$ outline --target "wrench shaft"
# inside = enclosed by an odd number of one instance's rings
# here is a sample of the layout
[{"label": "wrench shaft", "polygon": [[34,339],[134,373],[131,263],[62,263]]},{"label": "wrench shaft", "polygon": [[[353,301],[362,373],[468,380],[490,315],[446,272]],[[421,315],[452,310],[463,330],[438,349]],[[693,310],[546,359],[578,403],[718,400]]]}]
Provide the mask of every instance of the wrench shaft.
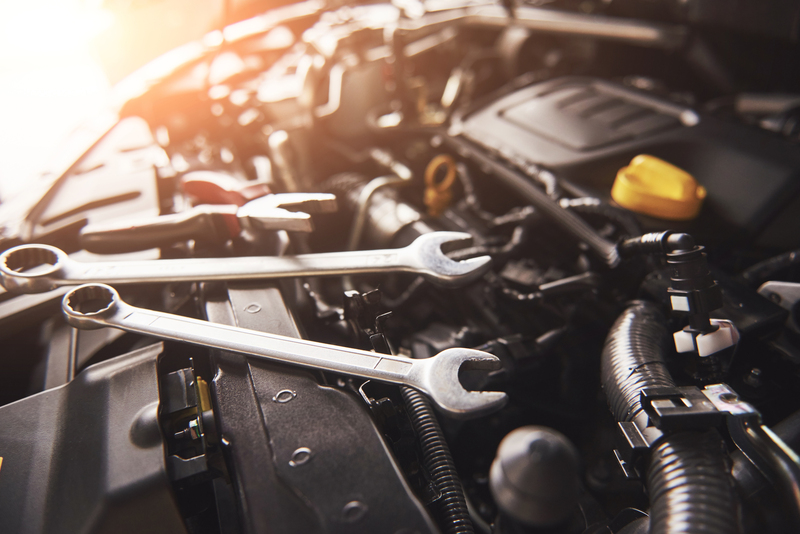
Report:
[{"label": "wrench shaft", "polygon": [[228,281],[283,278],[290,276],[331,276],[408,270],[407,266],[400,264],[402,249],[394,250],[374,250],[367,253],[330,253],[312,254],[283,257],[243,257],[220,259],[183,259],[148,261],[128,261],[83,263],[70,260],[63,266],[60,276],[53,281],[59,285],[73,285],[90,282],[107,283],[177,282],[188,281]]},{"label": "wrench shaft", "polygon": [[435,232],[421,236],[408,246],[396,249],[336,252],[277,257],[272,256],[258,257],[173,259],[148,261],[80,262],[71,259],[62,251],[52,246],[31,244],[18,246],[0,254],[0,281],[7,290],[20,293],[44,292],[63,286],[96,283],[120,284],[214,281],[260,280],[293,277],[330,276],[401,272],[417,273],[436,283],[452,286],[468,283],[480,277],[490,266],[490,258],[486,256],[458,261],[451,259],[444,254],[441,247],[470,242],[470,234],[455,232]]},{"label": "wrench shaft", "polygon": [[250,355],[276,361],[394,383],[408,385],[408,377],[413,367],[417,362],[356,349],[342,347],[305,340],[300,340],[188,318],[148,311],[128,306],[119,306],[118,311],[104,319],[104,323],[127,331]]},{"label": "wrench shaft", "polygon": [[250,330],[134,307],[122,301],[112,287],[101,284],[88,284],[75,288],[66,294],[62,303],[62,309],[69,324],[77,328],[98,328],[109,326],[136,333],[239,353],[300,366],[329,371],[412,387],[428,395],[444,411],[455,417],[468,417],[485,414],[502,406],[507,400],[505,393],[466,391],[459,382],[458,373],[462,364],[468,362],[483,369],[497,369],[500,361],[493,355],[472,349],[456,348],[447,349],[428,359],[414,360]]}]

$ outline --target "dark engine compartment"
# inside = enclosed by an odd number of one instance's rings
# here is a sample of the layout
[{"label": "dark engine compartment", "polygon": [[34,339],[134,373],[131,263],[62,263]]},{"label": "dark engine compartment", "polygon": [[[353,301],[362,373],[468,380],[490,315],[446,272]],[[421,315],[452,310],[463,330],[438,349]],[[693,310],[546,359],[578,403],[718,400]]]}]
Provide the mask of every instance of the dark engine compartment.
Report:
[{"label": "dark engine compartment", "polygon": [[[472,245],[445,252],[455,260],[491,255],[493,267],[480,279],[458,288],[441,287],[420,276],[404,273],[247,281],[128,284],[115,288],[135,306],[286,336],[423,359],[457,346],[495,354],[503,366],[493,371],[461,370],[460,381],[468,389],[506,392],[509,403],[494,413],[460,421],[435,410],[423,394],[409,388],[102,328],[77,331],[59,313],[65,287],[38,294],[0,293],[0,532],[376,533],[491,533],[796,532],[800,522],[800,395],[800,327],[797,322],[800,229],[800,79],[797,68],[798,2],[737,2],[734,9],[719,2],[546,2],[547,6],[438,2],[339,6],[310,1],[273,9],[176,50],[119,85],[116,116],[88,131],[91,148],[53,173],[45,187],[0,205],[2,251],[26,243],[53,244],[80,261],[105,261],[272,256],[403,247],[431,231],[467,232]],[[706,191],[700,215],[679,221],[623,208],[611,195],[620,170],[645,153],[688,172]],[[175,223],[197,205],[236,205],[270,194],[305,193],[335,194],[337,211],[313,214],[311,232],[245,226],[215,215]],[[155,236],[91,234],[93,228],[163,216],[173,221]],[[706,350],[700,337],[730,332],[731,339]]]}]

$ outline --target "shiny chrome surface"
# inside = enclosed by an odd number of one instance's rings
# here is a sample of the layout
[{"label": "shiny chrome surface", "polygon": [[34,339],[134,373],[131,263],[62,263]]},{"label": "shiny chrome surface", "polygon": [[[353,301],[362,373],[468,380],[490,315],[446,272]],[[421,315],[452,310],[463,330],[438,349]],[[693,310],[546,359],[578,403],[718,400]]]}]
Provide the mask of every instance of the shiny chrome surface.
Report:
[{"label": "shiny chrome surface", "polygon": [[350,275],[372,273],[408,272],[420,274],[434,282],[449,286],[465,284],[478,278],[489,268],[490,258],[485,256],[458,261],[448,258],[443,251],[443,247],[448,251],[470,243],[471,235],[458,232],[435,232],[420,237],[405,248],[312,254],[278,257],[246,257],[211,259],[206,258],[85,263],[72,260],[60,249],[46,245],[24,245],[12,248],[0,255],[0,281],[9,292],[34,293],[48,291],[58,287],[94,282],[123,284],[127,283],[271,279],[292,277]]},{"label": "shiny chrome surface", "polygon": [[69,324],[77,328],[90,329],[108,326],[135,333],[241,353],[280,362],[413,387],[428,395],[442,410],[455,417],[467,418],[486,414],[503,406],[507,400],[506,393],[466,391],[458,379],[459,368],[465,364],[472,369],[495,369],[500,367],[500,361],[496,356],[480,351],[462,348],[447,349],[428,359],[415,360],[255,331],[134,307],[124,302],[112,287],[102,284],[86,284],[72,290],[63,298],[62,309]]}]

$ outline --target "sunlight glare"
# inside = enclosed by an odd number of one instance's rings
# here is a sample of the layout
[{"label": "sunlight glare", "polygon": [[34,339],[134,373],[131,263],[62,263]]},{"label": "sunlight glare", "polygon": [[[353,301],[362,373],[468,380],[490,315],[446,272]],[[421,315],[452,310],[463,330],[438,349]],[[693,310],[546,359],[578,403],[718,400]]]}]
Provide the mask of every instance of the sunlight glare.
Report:
[{"label": "sunlight glare", "polygon": [[7,14],[0,21],[0,45],[11,48],[24,55],[43,53],[48,54],[59,54],[70,53],[83,49],[100,33],[111,26],[113,22],[113,14],[106,10],[75,0],[29,0],[24,2],[18,2],[19,6],[6,6],[1,10]]},{"label": "sunlight glare", "polygon": [[91,41],[113,23],[113,15],[101,9],[98,2],[82,0],[0,0],[0,141],[0,195],[6,198],[23,188],[37,175],[48,170],[52,155],[72,131],[88,117],[97,113],[109,97],[110,85],[106,76],[91,53]]}]

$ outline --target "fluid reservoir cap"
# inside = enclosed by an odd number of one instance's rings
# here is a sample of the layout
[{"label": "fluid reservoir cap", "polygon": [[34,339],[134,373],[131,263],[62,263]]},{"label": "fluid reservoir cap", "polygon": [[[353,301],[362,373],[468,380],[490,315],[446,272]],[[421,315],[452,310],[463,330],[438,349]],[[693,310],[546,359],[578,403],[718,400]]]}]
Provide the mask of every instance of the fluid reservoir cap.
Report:
[{"label": "fluid reservoir cap", "polygon": [[619,170],[611,191],[612,198],[621,206],[632,211],[667,220],[690,220],[698,215],[707,192],[703,186],[699,185],[693,176],[681,169],[656,157],[648,155],[637,155],[628,166]]},{"label": "fluid reservoir cap", "polygon": [[520,522],[530,526],[543,528],[557,525],[569,519],[576,509],[579,493],[579,455],[573,444],[562,434],[550,428],[537,426],[526,426],[512,431],[501,442],[490,470],[490,488],[497,505],[502,511]]}]

